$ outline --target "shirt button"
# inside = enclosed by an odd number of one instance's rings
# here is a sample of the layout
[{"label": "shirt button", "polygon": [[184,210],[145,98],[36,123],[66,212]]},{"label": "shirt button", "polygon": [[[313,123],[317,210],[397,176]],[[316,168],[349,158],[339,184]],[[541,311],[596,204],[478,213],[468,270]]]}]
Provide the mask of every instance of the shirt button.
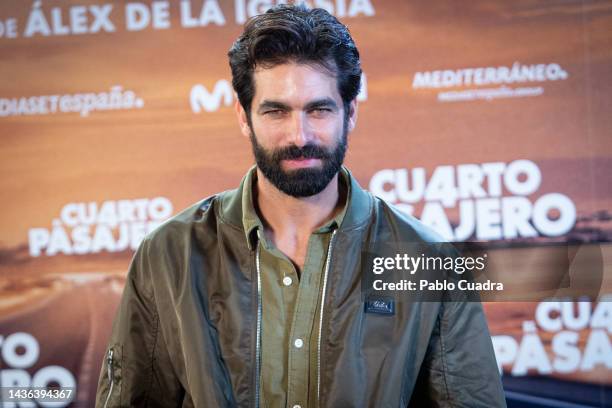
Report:
[{"label": "shirt button", "polygon": [[294,341],[294,346],[297,348],[302,348],[304,344],[302,339],[299,339],[299,338]]},{"label": "shirt button", "polygon": [[297,405],[297,404],[292,407],[294,408],[301,408],[301,405]]},{"label": "shirt button", "polygon": [[283,284],[286,286],[290,286],[292,283],[292,278],[288,276],[287,276],[283,278]]}]

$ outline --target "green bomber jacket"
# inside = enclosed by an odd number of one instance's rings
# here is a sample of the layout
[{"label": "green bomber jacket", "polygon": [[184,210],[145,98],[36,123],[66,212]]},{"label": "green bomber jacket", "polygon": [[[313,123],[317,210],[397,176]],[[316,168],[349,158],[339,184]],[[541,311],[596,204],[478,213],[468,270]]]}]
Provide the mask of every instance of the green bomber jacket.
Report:
[{"label": "green bomber jacket", "polygon": [[[133,258],[101,371],[95,407],[259,407],[259,371],[261,340],[261,282],[258,271],[256,246],[246,239],[242,224],[242,184],[238,189],[227,191],[199,202],[170,219],[145,238]],[[349,173],[351,196],[344,220],[332,236],[328,266],[325,271],[317,365],[317,399],[321,407],[394,407],[506,407],[505,399],[486,321],[480,302],[432,300],[396,302],[392,314],[367,313],[362,288],[362,255],[379,242],[439,242],[440,238],[414,218],[406,215],[363,189]]]}]

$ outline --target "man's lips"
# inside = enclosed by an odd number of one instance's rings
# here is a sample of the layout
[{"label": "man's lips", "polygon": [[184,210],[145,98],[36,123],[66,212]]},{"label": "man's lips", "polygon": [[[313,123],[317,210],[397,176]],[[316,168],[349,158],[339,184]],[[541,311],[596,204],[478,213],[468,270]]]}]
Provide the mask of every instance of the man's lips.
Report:
[{"label": "man's lips", "polygon": [[290,168],[302,168],[316,166],[320,164],[321,160],[314,158],[300,158],[296,159],[286,159],[282,161],[285,167]]}]

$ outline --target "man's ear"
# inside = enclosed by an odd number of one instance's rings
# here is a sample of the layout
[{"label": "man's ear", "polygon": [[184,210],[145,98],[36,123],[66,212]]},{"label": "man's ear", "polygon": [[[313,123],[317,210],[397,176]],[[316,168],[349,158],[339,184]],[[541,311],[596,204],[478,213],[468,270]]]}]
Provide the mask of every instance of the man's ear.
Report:
[{"label": "man's ear", "polygon": [[348,132],[350,132],[355,128],[357,120],[358,104],[356,98],[349,104],[348,125]]},{"label": "man's ear", "polygon": [[236,115],[237,113],[238,122],[241,132],[245,137],[250,138],[251,130],[248,121],[246,112],[237,98],[236,97],[235,107]]}]

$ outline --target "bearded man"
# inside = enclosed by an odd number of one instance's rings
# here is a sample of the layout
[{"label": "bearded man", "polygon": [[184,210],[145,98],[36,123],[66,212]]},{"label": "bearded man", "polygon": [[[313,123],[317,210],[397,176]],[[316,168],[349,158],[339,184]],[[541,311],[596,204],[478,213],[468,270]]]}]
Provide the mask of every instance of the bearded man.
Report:
[{"label": "bearded man", "polygon": [[223,192],[187,208],[144,239],[133,260],[101,374],[97,398],[99,407],[131,406],[192,407],[404,407],[408,406],[505,407],[502,387],[481,305],[477,302],[459,301],[398,302],[388,311],[384,300],[369,305],[361,292],[361,255],[376,242],[439,242],[439,238],[413,218],[407,216],[362,189],[343,163],[349,134],[355,128],[361,72],[359,54],[347,28],[325,10],[281,5],[251,19],[229,52],[238,121],[242,134],[250,140],[256,162],[236,190]]}]

